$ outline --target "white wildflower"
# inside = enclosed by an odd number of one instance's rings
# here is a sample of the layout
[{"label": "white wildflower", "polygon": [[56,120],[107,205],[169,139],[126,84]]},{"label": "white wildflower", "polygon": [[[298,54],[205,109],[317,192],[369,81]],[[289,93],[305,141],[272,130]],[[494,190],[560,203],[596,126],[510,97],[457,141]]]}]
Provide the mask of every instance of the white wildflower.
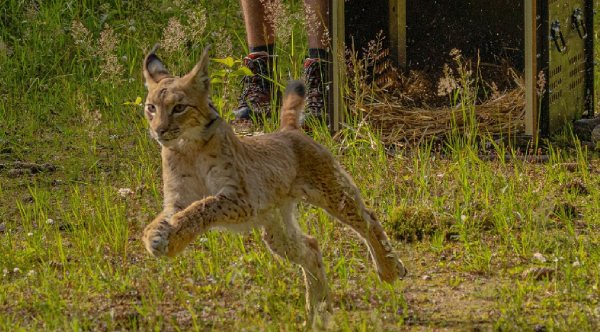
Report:
[{"label": "white wildflower", "polygon": [[129,188],[121,188],[117,190],[121,196],[121,197],[125,198],[129,196],[133,196],[134,194],[134,192]]}]

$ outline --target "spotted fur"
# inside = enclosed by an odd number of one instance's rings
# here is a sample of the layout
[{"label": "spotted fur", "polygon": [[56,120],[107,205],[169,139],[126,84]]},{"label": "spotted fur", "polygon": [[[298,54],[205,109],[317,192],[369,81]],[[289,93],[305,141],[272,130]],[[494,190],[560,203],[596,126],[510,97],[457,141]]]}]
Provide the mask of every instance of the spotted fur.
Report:
[{"label": "spotted fur", "polygon": [[164,193],[164,210],[144,230],[143,241],[147,250],[154,256],[176,256],[191,242],[208,230],[217,227],[235,230],[262,229],[264,240],[273,253],[300,265],[303,269],[307,289],[306,304],[309,320],[313,325],[323,321],[331,311],[330,294],[318,241],[302,231],[294,217],[294,210],[298,202],[303,201],[322,208],[358,233],[365,242],[380,278],[389,283],[405,275],[406,270],[391,246],[374,212],[366,208],[354,183],[327,149],[299,130],[298,119],[303,108],[305,89],[301,82],[293,82],[288,86],[281,111],[281,131],[254,137],[238,138],[209,101],[210,82],[207,51],[190,73],[182,77],[172,77],[155,53],[156,47],[146,57],[144,63],[144,75],[148,92],[145,111],[150,133],[162,146]]}]

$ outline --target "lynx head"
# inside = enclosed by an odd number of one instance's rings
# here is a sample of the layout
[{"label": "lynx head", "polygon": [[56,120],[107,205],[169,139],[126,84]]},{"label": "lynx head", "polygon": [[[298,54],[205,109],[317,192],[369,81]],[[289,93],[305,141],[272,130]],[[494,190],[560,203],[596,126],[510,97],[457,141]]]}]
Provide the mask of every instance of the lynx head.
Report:
[{"label": "lynx head", "polygon": [[210,84],[210,77],[208,71],[208,46],[205,50],[201,58],[194,68],[187,74],[181,77],[172,76],[155,53],[160,45],[155,45],[153,49],[145,58],[143,65],[143,72],[148,93],[145,104],[145,115],[149,125],[149,132],[161,145],[168,148],[176,146],[181,140],[204,140],[210,137],[220,117],[218,113],[208,103]]}]

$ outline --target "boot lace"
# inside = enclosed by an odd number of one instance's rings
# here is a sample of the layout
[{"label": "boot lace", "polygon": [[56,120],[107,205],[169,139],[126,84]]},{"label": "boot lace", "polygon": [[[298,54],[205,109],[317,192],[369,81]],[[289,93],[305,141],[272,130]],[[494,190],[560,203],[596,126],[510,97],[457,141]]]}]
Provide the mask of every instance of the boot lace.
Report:
[{"label": "boot lace", "polygon": [[324,82],[327,78],[326,66],[320,61],[311,61],[305,69],[306,83],[308,88],[306,102],[306,106],[311,114],[316,115],[321,115],[324,107]]},{"label": "boot lace", "polygon": [[239,84],[244,87],[239,97],[240,102],[238,108],[246,107],[250,107],[249,102],[255,106],[258,106],[262,103],[264,103],[265,96],[270,98],[270,83],[268,79],[269,75],[269,70],[267,60],[263,57],[252,59],[247,57],[245,58],[246,66],[255,76],[243,76]]}]

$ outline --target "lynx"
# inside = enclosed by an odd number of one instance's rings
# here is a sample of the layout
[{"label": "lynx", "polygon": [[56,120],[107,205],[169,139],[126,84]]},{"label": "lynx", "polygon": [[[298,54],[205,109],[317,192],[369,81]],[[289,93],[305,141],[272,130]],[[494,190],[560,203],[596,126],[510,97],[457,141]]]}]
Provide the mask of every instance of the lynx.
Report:
[{"label": "lynx", "polygon": [[303,109],[306,90],[302,83],[293,80],[287,85],[280,113],[280,131],[259,136],[238,138],[209,100],[210,82],[207,48],[196,66],[185,76],[175,77],[170,74],[156,54],[157,44],[143,61],[143,72],[148,92],[145,109],[150,135],[161,144],[164,188],[164,209],[143,231],[143,241],[146,248],[152,255],[173,257],[182,251],[188,244],[208,230],[217,227],[238,231],[262,229],[262,238],[273,253],[300,265],[303,269],[306,288],[306,310],[309,324],[317,324],[323,316],[332,313],[330,294],[319,244],[314,237],[303,233],[294,217],[294,209],[300,201],[322,208],[358,233],[366,244],[380,279],[390,283],[406,274],[405,267],[393,250],[374,212],[365,207],[357,187],[326,148],[313,140],[300,129],[299,116]]}]

